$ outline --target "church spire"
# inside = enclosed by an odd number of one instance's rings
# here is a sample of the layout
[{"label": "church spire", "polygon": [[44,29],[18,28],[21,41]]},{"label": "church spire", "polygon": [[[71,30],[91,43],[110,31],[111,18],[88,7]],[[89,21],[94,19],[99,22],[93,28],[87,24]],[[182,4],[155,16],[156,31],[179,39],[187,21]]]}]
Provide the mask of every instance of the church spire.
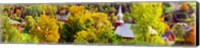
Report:
[{"label": "church spire", "polygon": [[119,22],[124,23],[123,18],[122,9],[121,11],[121,6],[120,4],[118,11],[117,18],[116,22]]},{"label": "church spire", "polygon": [[122,11],[121,8],[121,6],[119,6],[118,14],[117,15],[117,19],[115,25],[115,30],[118,26],[122,26],[120,25],[124,24]]}]

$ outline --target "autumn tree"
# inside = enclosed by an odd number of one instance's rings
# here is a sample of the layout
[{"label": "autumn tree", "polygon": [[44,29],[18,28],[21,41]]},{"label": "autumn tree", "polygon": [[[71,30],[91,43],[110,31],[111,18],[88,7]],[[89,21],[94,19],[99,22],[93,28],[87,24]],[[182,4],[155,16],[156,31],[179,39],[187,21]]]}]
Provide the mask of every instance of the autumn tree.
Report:
[{"label": "autumn tree", "polygon": [[32,16],[36,17],[34,16],[40,16],[40,15],[42,12],[42,8],[38,5],[30,5],[32,6],[25,7],[25,16],[30,16],[28,15]]},{"label": "autumn tree", "polygon": [[25,20],[26,18],[26,23],[25,30],[28,31],[32,28],[30,27],[33,27],[35,22],[32,16],[26,16]]},{"label": "autumn tree", "polygon": [[[161,37],[164,33],[165,32],[165,28],[164,24],[160,19],[163,10],[162,3],[158,2],[146,2],[142,3],[133,3],[131,7],[131,11],[132,9],[131,14],[133,15],[131,15],[134,20],[134,21],[137,26],[133,26],[131,27],[134,32],[135,37],[134,40],[135,40],[135,44],[144,45],[144,44],[147,45],[164,45],[164,41]],[[152,32],[148,30],[150,30],[149,27],[151,27],[159,34],[153,34],[149,33]]]},{"label": "autumn tree", "polygon": [[9,17],[3,16],[2,17],[2,24],[3,22],[2,27],[3,25],[2,30],[2,38],[4,43],[17,43],[18,42],[17,38],[19,38],[18,32],[16,28],[13,26],[11,24],[8,18]]},{"label": "autumn tree", "polygon": [[[66,24],[61,23],[59,24],[64,26],[61,26],[63,29],[61,33],[60,33],[62,38],[61,38],[63,42],[65,42],[72,43],[70,42],[81,44],[99,43],[102,44],[115,42],[113,41],[115,37],[114,33],[112,29],[112,25],[110,21],[108,20],[107,15],[107,14],[100,12],[95,12],[88,10],[84,9],[86,8],[82,6],[78,6],[74,5],[70,7],[69,8],[69,12],[70,14],[68,18],[67,18],[68,20]],[[75,7],[76,9],[76,10],[74,9]]]},{"label": "autumn tree", "polygon": [[114,33],[112,29],[112,25],[110,21],[108,19],[106,14],[105,13],[97,12],[91,12],[86,10],[85,13],[82,14],[77,22],[83,23],[82,24],[82,30],[78,31],[75,35],[74,43],[83,43],[87,44],[89,43],[104,44],[109,44],[113,42],[114,42],[115,38],[115,37]]},{"label": "autumn tree", "polygon": [[85,11],[85,7],[83,6],[72,5],[69,9],[68,9],[71,14],[81,14]]},{"label": "autumn tree", "polygon": [[3,27],[2,28],[2,38],[4,43],[38,43],[38,38],[36,37],[30,37],[30,34],[28,33],[21,32],[23,33],[18,34],[18,30],[13,26],[10,24],[8,17],[4,16],[2,16]]},{"label": "autumn tree", "polygon": [[51,18],[45,15],[43,15],[39,17],[36,21],[35,25],[31,28],[30,32],[31,36],[35,36],[38,37],[40,42],[43,43],[57,43],[60,37],[60,33],[59,35],[58,30],[57,20],[53,18]]},{"label": "autumn tree", "polygon": [[57,8],[57,6],[50,4],[42,4],[44,5],[40,5],[40,7],[42,10],[43,14],[51,16],[55,16],[57,11],[58,11]]}]

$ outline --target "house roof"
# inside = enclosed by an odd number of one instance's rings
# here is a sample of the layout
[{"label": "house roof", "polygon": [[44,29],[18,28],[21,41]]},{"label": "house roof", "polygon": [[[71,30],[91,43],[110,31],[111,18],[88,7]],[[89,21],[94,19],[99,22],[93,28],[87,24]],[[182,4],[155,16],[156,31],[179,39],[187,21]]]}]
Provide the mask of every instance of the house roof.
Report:
[{"label": "house roof", "polygon": [[134,36],[133,32],[130,28],[132,24],[122,24],[121,26],[117,27],[116,31],[115,29],[115,34],[119,35],[123,37],[129,37],[133,38]]},{"label": "house roof", "polygon": [[169,34],[174,35],[172,32],[168,31],[166,32],[165,32],[163,36],[168,36],[171,35]]},{"label": "house roof", "polygon": [[67,16],[58,16],[58,20],[67,20]]},{"label": "house roof", "polygon": [[9,22],[12,24],[21,24],[21,23],[15,20],[9,19]]},{"label": "house roof", "polygon": [[184,29],[186,32],[191,30],[193,28],[191,27],[186,23],[180,22],[175,24],[178,25],[185,27],[184,28]]},{"label": "house roof", "polygon": [[67,19],[70,14],[69,12],[67,15],[58,16],[58,20],[65,21],[67,21]]}]

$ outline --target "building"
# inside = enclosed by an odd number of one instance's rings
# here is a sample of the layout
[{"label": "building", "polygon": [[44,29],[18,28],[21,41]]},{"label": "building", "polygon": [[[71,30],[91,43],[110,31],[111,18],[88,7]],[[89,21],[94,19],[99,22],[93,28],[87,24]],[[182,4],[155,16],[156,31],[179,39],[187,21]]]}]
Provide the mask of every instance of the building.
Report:
[{"label": "building", "polygon": [[67,15],[62,15],[58,16],[58,21],[67,22],[67,19],[70,14],[69,12]]},{"label": "building", "polygon": [[119,26],[123,24],[124,24],[122,11],[121,8],[121,6],[120,6],[118,11],[117,18],[115,25],[115,29]]},{"label": "building", "polygon": [[166,43],[172,45],[170,44],[174,44],[175,37],[173,33],[170,31],[166,31],[162,37],[165,41]]},{"label": "building", "polygon": [[130,39],[134,38],[134,36],[133,32],[130,28],[132,24],[125,24],[123,20],[123,16],[121,8],[121,6],[120,6],[118,11],[117,18],[115,25],[115,34],[122,36],[124,39]]},{"label": "building", "polygon": [[21,23],[15,20],[13,20],[9,18],[9,22],[10,22],[12,26],[16,27],[20,35],[21,31]]},{"label": "building", "polygon": [[134,38],[134,36],[133,32],[130,28],[132,24],[123,24],[119,26],[118,26],[115,31],[115,34],[122,36],[124,39],[130,39]]}]

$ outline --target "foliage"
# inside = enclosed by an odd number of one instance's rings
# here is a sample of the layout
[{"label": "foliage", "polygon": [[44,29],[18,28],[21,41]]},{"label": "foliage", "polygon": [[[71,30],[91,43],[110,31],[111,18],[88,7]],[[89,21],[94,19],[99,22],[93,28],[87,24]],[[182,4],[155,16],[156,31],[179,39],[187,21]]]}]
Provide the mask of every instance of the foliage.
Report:
[{"label": "foliage", "polygon": [[40,8],[42,8],[42,11],[44,15],[55,16],[57,11],[58,11],[56,6],[55,5],[43,4],[45,5],[40,5]]},{"label": "foliage", "polygon": [[[164,22],[161,21],[160,18],[162,14],[163,9],[162,4],[163,3],[157,2],[146,2],[142,3],[138,3],[132,4],[131,11],[132,9],[132,13],[131,14],[133,15],[131,15],[137,25],[138,26],[134,26],[130,27],[133,29],[131,30],[134,30],[135,39],[133,40],[138,40],[134,43],[138,44],[137,43],[144,45],[146,44],[157,45],[164,45],[164,40],[162,40],[160,36],[162,36],[163,35],[165,31]],[[149,30],[148,26],[150,26],[157,31],[158,34],[153,34],[155,35],[150,34],[150,31],[147,30]]]},{"label": "foliage", "polygon": [[173,8],[172,4],[168,2],[165,2],[163,3],[164,7],[164,11],[163,9],[164,13],[166,13],[170,12],[174,9]]},{"label": "foliage", "polygon": [[3,28],[2,29],[3,35],[2,36],[4,43],[38,43],[38,39],[35,37],[31,38],[33,37],[30,37],[30,34],[26,33],[20,33],[20,35],[17,29],[15,29],[17,28],[10,24],[10,23],[8,19],[8,17],[4,16],[2,16]]},{"label": "foliage", "polygon": [[2,38],[5,44],[6,43],[15,43],[19,41],[15,40],[19,37],[18,32],[16,28],[10,24],[8,17],[4,16],[2,16],[2,24],[3,22],[2,26],[3,24],[2,31]]},{"label": "foliage", "polygon": [[14,6],[12,5],[6,5],[2,6],[4,8],[2,8],[5,14],[6,12],[7,15],[5,16],[9,16],[13,14],[14,14]]},{"label": "foliage", "polygon": [[110,16],[109,20],[111,21],[112,25],[116,24],[115,23],[117,18],[115,14],[113,12]]},{"label": "foliage", "polygon": [[195,12],[196,10],[196,4],[198,3],[194,2],[185,2],[189,5],[191,5],[191,10],[192,8]]},{"label": "foliage", "polygon": [[22,18],[19,17],[15,14],[14,14],[10,16],[10,19],[16,20],[20,22],[22,22]]},{"label": "foliage", "polygon": [[80,14],[84,12],[85,10],[84,11],[85,7],[83,6],[72,5],[69,9],[69,12],[72,14],[77,13],[75,14]]},{"label": "foliage", "polygon": [[186,33],[186,31],[184,29],[185,26],[181,25],[174,25],[172,28],[173,32],[175,35],[175,41],[184,41],[184,36]]},{"label": "foliage", "polygon": [[81,44],[81,43],[84,44],[95,43],[96,40],[97,42],[97,37],[94,32],[87,32],[83,30],[83,31],[78,32],[74,37],[77,38],[73,41],[76,43]]},{"label": "foliage", "polygon": [[30,16],[28,15],[33,16],[36,17],[34,16],[39,16],[42,12],[42,8],[41,8],[37,5],[32,5],[25,8],[25,16]]},{"label": "foliage", "polygon": [[18,43],[39,43],[39,41],[37,37],[31,37],[29,33],[21,33],[19,38],[15,39],[19,41]]},{"label": "foliage", "polygon": [[180,7],[180,10],[187,12],[189,11],[189,7],[187,3],[182,3]]},{"label": "foliage", "polygon": [[[74,43],[87,43],[85,44],[92,43],[97,43],[101,44],[104,43],[108,43],[112,42],[109,40],[115,40],[111,38],[115,37],[114,36],[114,34],[112,30],[112,25],[107,18],[107,15],[103,13],[99,12],[91,12],[86,10],[85,13],[80,14],[78,13],[74,14],[71,16],[69,16],[68,21],[69,24],[66,25],[70,27],[69,29],[68,27],[68,32],[70,32],[74,31],[75,33],[74,37],[75,35]],[[74,7],[73,5],[72,7]]]},{"label": "foliage", "polygon": [[33,27],[35,22],[32,16],[26,16],[25,20],[26,18],[26,23],[25,30],[28,31],[32,28],[30,27]]},{"label": "foliage", "polygon": [[[66,24],[64,24],[62,28],[63,28],[61,34],[63,36],[61,36],[64,41],[67,42],[73,42],[74,36],[73,38],[74,33],[75,35],[77,31],[78,32],[84,29],[84,28],[83,24],[84,26],[83,21],[82,23],[80,19],[84,11],[84,7],[82,6],[72,6],[69,8],[69,13],[70,11],[71,15],[69,15],[68,20]],[[77,10],[73,9],[75,8],[79,10]]]},{"label": "foliage", "polygon": [[191,31],[187,33],[185,38],[184,38],[186,42],[188,42],[190,44],[195,45],[195,37],[196,35],[195,34],[196,30],[195,32],[196,28],[194,26]]},{"label": "foliage", "polygon": [[133,19],[131,17],[131,13],[127,12],[125,12],[123,18],[126,23],[133,23]]},{"label": "foliage", "polygon": [[43,43],[57,43],[60,37],[60,34],[58,32],[58,25],[56,24],[57,22],[57,20],[53,18],[51,18],[45,15],[43,15],[39,17],[36,21],[35,25],[31,28],[30,32],[31,36],[35,36],[38,37],[40,42]]}]

